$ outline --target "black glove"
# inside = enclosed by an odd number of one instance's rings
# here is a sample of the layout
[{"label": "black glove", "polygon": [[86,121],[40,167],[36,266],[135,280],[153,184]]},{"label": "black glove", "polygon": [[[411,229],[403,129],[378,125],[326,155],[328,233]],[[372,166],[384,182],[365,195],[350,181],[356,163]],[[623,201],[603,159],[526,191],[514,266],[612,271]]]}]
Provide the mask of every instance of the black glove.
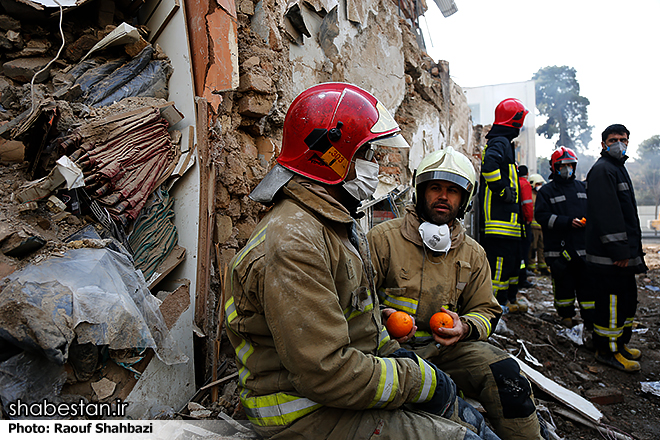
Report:
[{"label": "black glove", "polygon": [[516,192],[514,188],[506,186],[502,191],[501,191],[499,195],[501,199],[504,203],[511,204],[516,202]]},{"label": "black glove", "polygon": [[441,416],[452,413],[456,397],[456,387],[452,379],[430,362],[427,362],[412,352],[401,348],[391,354],[390,357],[397,358],[410,358],[418,364],[423,363],[426,369],[432,369],[436,377],[436,387],[433,397],[428,401],[421,403],[414,404],[414,408]]}]

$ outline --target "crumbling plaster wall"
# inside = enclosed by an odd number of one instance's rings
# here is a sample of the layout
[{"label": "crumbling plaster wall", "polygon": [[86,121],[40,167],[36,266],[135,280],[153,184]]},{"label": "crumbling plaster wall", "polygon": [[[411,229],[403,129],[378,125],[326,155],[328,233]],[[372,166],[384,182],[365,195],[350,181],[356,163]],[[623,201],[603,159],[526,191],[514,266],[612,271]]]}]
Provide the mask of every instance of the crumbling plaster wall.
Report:
[{"label": "crumbling plaster wall", "polygon": [[[407,21],[399,17],[396,3],[391,0],[315,0],[292,2],[272,0],[236,0],[236,12],[240,85],[237,89],[220,93],[222,101],[217,108],[210,129],[212,156],[219,171],[215,197],[216,220],[214,240],[217,244],[219,265],[225,265],[246,242],[265,208],[246,197],[273,164],[279,152],[283,123],[287,108],[296,95],[313,84],[330,81],[351,82],[373,93],[394,114],[411,146],[410,150],[381,150],[377,155],[384,181],[409,184],[412,173],[424,154],[450,145],[476,158],[478,149],[473,143],[472,125],[466,100],[460,87],[450,80],[447,62],[437,64],[420,50]],[[286,18],[287,7],[295,2],[299,8],[297,24]],[[348,19],[347,6],[351,12],[352,21]],[[211,10],[218,6],[211,2]]]}]

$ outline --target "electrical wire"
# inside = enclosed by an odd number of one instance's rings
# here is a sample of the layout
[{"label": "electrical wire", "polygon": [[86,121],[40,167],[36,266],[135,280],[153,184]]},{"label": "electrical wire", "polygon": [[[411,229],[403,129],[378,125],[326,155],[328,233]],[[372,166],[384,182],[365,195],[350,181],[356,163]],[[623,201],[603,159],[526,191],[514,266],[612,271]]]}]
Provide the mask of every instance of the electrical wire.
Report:
[{"label": "electrical wire", "polygon": [[65,38],[62,27],[63,15],[63,9],[61,3],[57,0],[52,0],[57,4],[59,8],[59,29],[62,40],[62,44],[59,50],[54,58],[43,68],[34,74],[30,83],[31,93],[31,114],[35,109],[34,84],[35,80],[38,75],[50,68],[51,64],[58,59],[65,45]]}]

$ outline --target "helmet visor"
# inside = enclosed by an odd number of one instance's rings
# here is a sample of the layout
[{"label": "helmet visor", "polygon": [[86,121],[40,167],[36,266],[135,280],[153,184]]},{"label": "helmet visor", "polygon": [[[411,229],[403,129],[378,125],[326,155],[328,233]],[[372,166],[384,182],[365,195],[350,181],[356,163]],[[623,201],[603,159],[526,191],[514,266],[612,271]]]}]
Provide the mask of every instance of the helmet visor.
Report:
[{"label": "helmet visor", "polygon": [[473,185],[470,180],[465,177],[458,174],[440,170],[425,172],[417,176],[416,181],[416,185],[433,180],[439,180],[448,181],[456,184],[468,192],[468,194],[471,194],[473,189]]},{"label": "helmet visor", "polygon": [[410,148],[409,144],[406,141],[400,133],[375,139],[370,141],[370,143],[381,146],[399,148]]}]

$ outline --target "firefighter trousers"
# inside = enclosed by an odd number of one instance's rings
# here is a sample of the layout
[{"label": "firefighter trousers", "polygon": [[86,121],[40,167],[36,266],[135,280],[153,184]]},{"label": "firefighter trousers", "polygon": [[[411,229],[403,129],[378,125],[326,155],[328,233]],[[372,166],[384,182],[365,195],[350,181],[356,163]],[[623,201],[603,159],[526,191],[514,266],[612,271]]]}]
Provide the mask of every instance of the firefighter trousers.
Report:
[{"label": "firefighter trousers", "polygon": [[595,291],[595,309],[593,341],[596,350],[603,351],[618,352],[622,350],[623,346],[629,343],[632,335],[632,326],[637,307],[637,287],[634,273],[625,273],[614,271],[607,273],[589,268],[590,287]]},{"label": "firefighter trousers", "polygon": [[519,440],[542,439],[541,432],[529,380],[521,373],[518,363],[507,353],[485,342],[477,341],[460,342],[452,347],[442,348],[440,354],[428,359],[452,378],[460,391],[467,396],[479,401],[487,411],[487,416],[498,436],[504,440],[514,439]]},{"label": "firefighter trousers", "polygon": [[591,329],[594,321],[595,307],[594,291],[591,287],[588,280],[586,263],[580,258],[574,256],[569,262],[562,256],[552,260],[550,265],[553,284],[554,298],[554,304],[558,314],[562,318],[572,318],[576,315],[575,304],[576,298],[580,309],[580,314],[585,324],[586,328]]},{"label": "firefighter trousers", "polygon": [[262,428],[255,428],[260,435],[275,440],[300,440],[304,439],[317,440],[323,439],[332,440],[365,440],[369,439],[380,440],[429,440],[433,439],[444,440],[477,440],[481,439],[498,440],[484,424],[490,435],[480,436],[471,429],[466,428],[466,424],[459,419],[456,410],[450,419],[425,412],[406,408],[394,410],[380,410],[374,409],[361,411],[327,407],[323,407],[318,410],[298,420],[283,430],[275,428],[266,429]]},{"label": "firefighter trousers", "polygon": [[486,251],[487,257],[491,270],[491,275],[493,287],[493,294],[501,305],[505,305],[508,302],[515,303],[518,290],[519,274],[521,257],[520,253],[521,247],[520,242],[520,238],[515,239],[486,236],[482,239],[482,245]]}]

